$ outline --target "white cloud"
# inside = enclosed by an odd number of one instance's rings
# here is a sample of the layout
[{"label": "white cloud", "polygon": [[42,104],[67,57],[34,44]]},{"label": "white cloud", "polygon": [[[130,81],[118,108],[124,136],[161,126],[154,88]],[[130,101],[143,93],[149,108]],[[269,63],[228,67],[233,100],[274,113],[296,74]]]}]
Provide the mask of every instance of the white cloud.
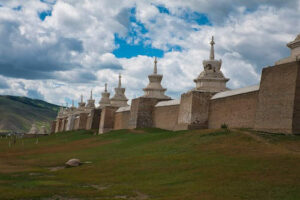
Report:
[{"label": "white cloud", "polygon": [[[209,50],[209,42],[211,35],[215,35],[216,43],[216,57],[223,60],[222,70],[226,76],[231,79],[227,86],[234,88],[255,84],[259,82],[261,68],[267,65],[271,65],[280,58],[287,56],[289,52],[285,44],[293,39],[299,32],[300,5],[299,0],[284,1],[278,0],[271,1],[263,0],[242,1],[236,0],[209,1],[203,0],[154,0],[150,1],[142,0],[131,0],[127,1],[115,0],[90,0],[80,1],[70,0],[58,1],[54,4],[43,3],[37,0],[18,1],[14,0],[8,1],[0,0],[0,45],[0,65],[3,78],[10,88],[0,89],[1,94],[28,95],[29,90],[37,91],[49,102],[61,104],[66,98],[78,100],[82,92],[87,98],[92,87],[98,103],[106,81],[113,96],[113,89],[117,84],[119,71],[123,76],[123,84],[126,88],[126,94],[128,98],[138,97],[143,93],[142,89],[147,85],[148,81],[147,75],[153,71],[153,58],[148,56],[137,56],[128,59],[124,58],[118,59],[111,53],[116,47],[114,35],[127,36],[128,32],[130,9],[136,7],[136,19],[145,26],[148,32],[143,35],[140,30],[135,37],[135,42],[147,40],[153,47],[165,50],[164,57],[159,59],[159,72],[164,74],[163,85],[168,89],[167,94],[178,99],[180,94],[194,87],[193,79],[202,71],[202,60],[208,58]],[[183,18],[187,12],[197,12],[206,14],[214,26],[203,26]],[[38,13],[52,9],[52,15],[41,22]],[[170,14],[159,12],[157,5],[163,5],[169,10]],[[180,46],[183,51],[167,51],[173,46]],[[19,11],[11,9],[21,6]],[[138,30],[137,24],[131,24]],[[16,64],[15,60],[21,62]]]},{"label": "white cloud", "polygon": [[9,87],[8,83],[6,78],[2,76],[0,76],[0,90],[8,89]]},{"label": "white cloud", "polygon": [[[168,68],[164,73],[169,90],[177,92],[180,87],[182,92],[186,91],[183,89],[193,86],[191,74],[198,74],[202,69],[202,60],[208,58],[210,37],[214,34],[216,41],[216,56],[224,60],[222,68],[226,76],[232,80],[228,84],[230,88],[235,88],[258,83],[262,67],[269,65],[273,65],[275,61],[288,55],[289,51],[285,44],[293,39],[297,35],[299,30],[294,29],[300,25],[299,16],[300,18],[299,10],[292,8],[286,8],[278,9],[274,7],[264,6],[260,6],[256,11],[248,13],[243,10],[230,15],[222,25],[218,26],[201,26],[198,31],[187,31],[180,26],[162,26],[160,25],[176,19],[171,16],[162,18],[159,15],[156,20],[164,21],[159,23],[145,22],[147,25],[152,27],[147,36],[152,39],[152,44],[159,44],[158,46],[170,44],[180,44],[185,50],[179,54],[176,52],[167,53],[162,61],[162,65],[169,62]],[[176,80],[176,87],[172,87],[174,80]],[[198,72],[194,71],[197,66]],[[177,74],[173,74],[174,70]]]}]

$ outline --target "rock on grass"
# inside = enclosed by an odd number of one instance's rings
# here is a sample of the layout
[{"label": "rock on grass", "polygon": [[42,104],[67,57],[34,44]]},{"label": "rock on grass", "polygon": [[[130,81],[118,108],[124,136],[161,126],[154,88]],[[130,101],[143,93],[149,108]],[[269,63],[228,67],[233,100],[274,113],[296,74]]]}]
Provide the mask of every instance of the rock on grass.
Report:
[{"label": "rock on grass", "polygon": [[81,165],[82,164],[80,160],[78,159],[76,159],[74,158],[69,160],[65,163],[66,167],[76,167]]}]

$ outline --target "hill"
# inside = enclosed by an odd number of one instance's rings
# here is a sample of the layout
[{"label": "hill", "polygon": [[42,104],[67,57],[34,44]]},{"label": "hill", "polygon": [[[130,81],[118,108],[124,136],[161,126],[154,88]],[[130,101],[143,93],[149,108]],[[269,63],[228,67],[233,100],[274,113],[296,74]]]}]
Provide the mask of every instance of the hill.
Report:
[{"label": "hill", "polygon": [[[59,200],[71,199],[82,200],[105,199],[168,200],[198,199],[213,200],[234,200],[243,199],[267,200],[300,199],[300,136],[271,135],[245,130],[199,130],[174,132],[157,129],[143,129],[139,130],[122,130],[114,131],[101,135],[94,135],[89,131],[66,132],[38,138],[39,142],[34,138],[19,139],[16,144],[9,147],[10,139],[0,138],[0,199],[36,199]],[[71,158],[77,158],[86,163],[76,168],[64,168],[64,163]]]},{"label": "hill", "polygon": [[54,120],[58,112],[59,106],[45,102],[45,101],[27,98],[28,97],[6,96],[0,96],[0,131],[4,131],[11,130],[19,132],[25,132],[29,130],[33,122],[37,123],[39,125],[45,124],[49,129],[50,123],[49,125],[50,121]]}]

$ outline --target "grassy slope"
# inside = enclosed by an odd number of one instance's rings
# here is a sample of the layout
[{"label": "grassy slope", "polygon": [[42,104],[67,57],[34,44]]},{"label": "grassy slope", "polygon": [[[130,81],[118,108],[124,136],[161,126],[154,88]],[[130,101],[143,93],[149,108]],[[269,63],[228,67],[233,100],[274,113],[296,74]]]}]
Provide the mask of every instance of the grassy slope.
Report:
[{"label": "grassy slope", "polygon": [[[8,139],[0,139],[0,199],[40,199],[40,197],[53,197],[49,199],[60,199],[56,195],[68,198],[75,197],[79,199],[118,199],[134,197],[138,199],[196,199],[226,199],[230,200],[239,199],[279,199],[300,199],[300,137],[292,136],[262,135],[257,133],[236,131],[225,132],[221,130],[189,131],[172,132],[155,129],[148,129],[144,130],[121,130],[98,136],[84,131],[61,133],[39,139],[39,143],[35,144],[36,138],[26,139],[17,142],[15,146],[8,148]],[[65,161],[73,157],[92,162],[76,168],[68,168],[57,171],[50,171],[48,167],[62,166]]]},{"label": "grassy slope", "polygon": [[25,132],[29,130],[33,122],[36,122],[38,125],[44,122],[48,124],[45,125],[49,125],[49,122],[55,119],[59,107],[40,100],[36,100],[24,97],[6,96],[0,96],[0,130],[11,130]]}]

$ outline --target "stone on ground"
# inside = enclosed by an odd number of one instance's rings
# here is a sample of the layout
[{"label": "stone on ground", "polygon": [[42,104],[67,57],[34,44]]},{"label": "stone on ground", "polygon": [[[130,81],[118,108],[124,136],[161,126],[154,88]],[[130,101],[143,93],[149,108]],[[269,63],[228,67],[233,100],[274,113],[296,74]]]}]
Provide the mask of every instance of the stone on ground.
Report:
[{"label": "stone on ground", "polygon": [[64,164],[68,167],[76,167],[82,164],[80,160],[78,159],[71,159],[69,160]]}]

